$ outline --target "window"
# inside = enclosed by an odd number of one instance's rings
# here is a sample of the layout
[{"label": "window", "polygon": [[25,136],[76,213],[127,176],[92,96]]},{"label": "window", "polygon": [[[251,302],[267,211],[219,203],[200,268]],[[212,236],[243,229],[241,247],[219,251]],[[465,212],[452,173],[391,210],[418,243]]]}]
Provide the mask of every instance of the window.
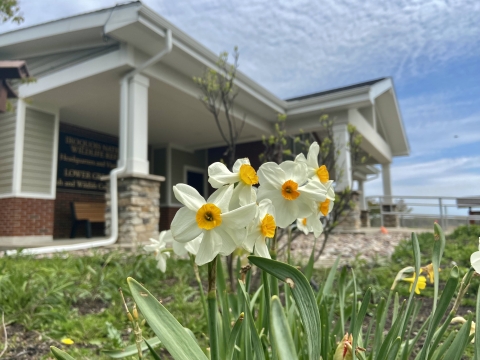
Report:
[{"label": "window", "polygon": [[204,197],[206,196],[205,170],[199,168],[195,168],[186,166],[185,165],[184,172],[185,183],[191,186],[196,189],[199,193],[201,195]]}]

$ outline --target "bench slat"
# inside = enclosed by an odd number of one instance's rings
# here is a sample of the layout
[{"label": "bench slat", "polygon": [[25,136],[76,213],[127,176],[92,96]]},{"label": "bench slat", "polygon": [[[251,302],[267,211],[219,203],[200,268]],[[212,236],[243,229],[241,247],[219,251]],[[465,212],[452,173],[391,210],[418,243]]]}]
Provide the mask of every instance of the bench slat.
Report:
[{"label": "bench slat", "polygon": [[106,207],[105,203],[92,203],[78,202],[74,202],[73,204],[76,217],[77,220],[88,220],[91,222],[105,222],[105,207]]}]

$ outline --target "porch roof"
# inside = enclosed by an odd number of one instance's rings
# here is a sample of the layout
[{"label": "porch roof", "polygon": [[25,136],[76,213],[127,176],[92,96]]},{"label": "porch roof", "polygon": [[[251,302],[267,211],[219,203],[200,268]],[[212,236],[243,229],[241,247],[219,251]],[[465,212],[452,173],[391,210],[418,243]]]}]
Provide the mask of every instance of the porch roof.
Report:
[{"label": "porch roof", "polygon": [[[173,51],[159,63],[144,72],[150,79],[149,104],[149,144],[172,142],[192,150],[222,145],[210,115],[198,100],[200,93],[191,80],[193,76],[198,76],[207,67],[215,68],[218,56],[149,8],[137,1],[13,31],[0,35],[0,57],[7,59],[26,59],[33,76],[37,77],[37,83],[20,85],[20,96],[60,108],[60,120],[116,135],[118,124],[118,79],[126,72],[164,47],[166,29],[171,29],[173,38]],[[297,130],[306,118],[317,119],[319,114],[355,109],[362,107],[373,107],[378,114],[377,122],[384,132],[383,139],[390,148],[391,156],[408,155],[409,148],[396,98],[393,82],[389,77],[347,87],[285,100],[279,98],[239,71],[235,85],[241,90],[237,100],[238,107],[236,117],[241,119],[246,113],[246,124],[241,143],[260,139],[262,134],[269,134],[278,113],[286,113],[291,130]],[[312,131],[317,131],[318,121],[312,122],[306,127]]]}]

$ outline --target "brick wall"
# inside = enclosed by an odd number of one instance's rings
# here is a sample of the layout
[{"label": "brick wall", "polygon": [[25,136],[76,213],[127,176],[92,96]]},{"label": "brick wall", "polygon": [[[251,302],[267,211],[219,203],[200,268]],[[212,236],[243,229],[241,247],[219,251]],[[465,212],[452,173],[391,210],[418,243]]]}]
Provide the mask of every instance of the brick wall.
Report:
[{"label": "brick wall", "polygon": [[[105,195],[101,193],[99,194],[93,194],[74,192],[62,191],[58,188],[54,205],[54,227],[53,234],[54,238],[61,238],[65,239],[70,237],[70,233],[72,225],[72,216],[70,204],[72,202],[94,202],[105,203]],[[104,236],[105,232],[105,223],[92,223],[92,237],[99,236]],[[79,238],[86,237],[85,227],[82,223],[77,226],[76,237]]]},{"label": "brick wall", "polygon": [[176,213],[180,208],[178,207],[160,207],[160,213],[159,230],[161,231],[170,229],[170,225]]},{"label": "brick wall", "polygon": [[22,198],[5,198],[0,200],[0,236],[35,236],[53,235],[54,213],[54,200]]}]

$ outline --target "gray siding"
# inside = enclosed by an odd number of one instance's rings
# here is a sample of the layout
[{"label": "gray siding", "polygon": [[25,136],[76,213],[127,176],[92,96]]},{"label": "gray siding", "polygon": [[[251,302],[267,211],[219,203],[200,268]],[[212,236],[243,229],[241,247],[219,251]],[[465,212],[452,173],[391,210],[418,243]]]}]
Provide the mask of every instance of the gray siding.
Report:
[{"label": "gray siding", "polygon": [[46,194],[50,194],[51,190],[53,156],[55,123],[55,115],[31,109],[27,107],[25,118],[25,132],[23,156],[22,179],[21,192],[30,192]]},{"label": "gray siding", "polygon": [[[155,149],[154,152],[153,175],[160,175],[165,177],[165,179],[167,175],[166,166],[167,155],[166,157],[166,149]],[[160,203],[165,204],[167,201],[166,195],[167,193],[166,183],[164,181],[160,186]]]},{"label": "gray siding", "polygon": [[8,112],[6,113],[0,114],[0,194],[6,194],[12,191],[13,170],[14,158],[15,136],[16,112]]}]

